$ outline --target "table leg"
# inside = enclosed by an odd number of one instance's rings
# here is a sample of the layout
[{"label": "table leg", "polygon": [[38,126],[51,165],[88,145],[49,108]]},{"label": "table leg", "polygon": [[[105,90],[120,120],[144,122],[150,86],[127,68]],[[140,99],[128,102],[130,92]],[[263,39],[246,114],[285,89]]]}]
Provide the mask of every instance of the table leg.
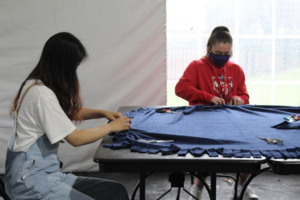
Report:
[{"label": "table leg", "polygon": [[216,173],[211,173],[211,194],[210,199],[212,200],[216,200]]},{"label": "table leg", "polygon": [[178,187],[178,190],[176,200],[180,200],[180,195],[181,187]]},{"label": "table leg", "polygon": [[237,196],[241,194],[237,194],[238,189],[238,185],[239,181],[240,173],[237,173],[236,176],[236,180],[234,186],[234,200],[237,200]]},{"label": "table leg", "polygon": [[145,181],[147,173],[145,172],[141,172],[140,175],[140,200],[144,200],[146,199],[145,196],[146,196],[145,193]]},{"label": "table leg", "polygon": [[246,189],[250,183],[253,179],[253,178],[262,173],[268,170],[270,170],[270,167],[266,167],[266,168],[260,170],[260,172],[255,174],[251,174],[251,175],[243,185],[240,196],[240,199],[243,199],[244,194],[246,190]]}]

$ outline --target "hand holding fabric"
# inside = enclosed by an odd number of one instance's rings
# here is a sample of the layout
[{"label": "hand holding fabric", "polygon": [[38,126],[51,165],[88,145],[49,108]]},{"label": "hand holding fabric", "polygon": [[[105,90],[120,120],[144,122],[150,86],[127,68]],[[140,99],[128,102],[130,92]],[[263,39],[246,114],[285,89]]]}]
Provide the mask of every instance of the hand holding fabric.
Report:
[{"label": "hand holding fabric", "polygon": [[223,105],[221,104],[225,105],[225,100],[223,98],[215,97],[217,96],[213,97],[211,100],[211,103],[215,105]]},{"label": "hand holding fabric", "polygon": [[235,96],[231,98],[229,103],[232,105],[244,105],[245,104],[243,100],[236,96]]},{"label": "hand holding fabric", "polygon": [[116,132],[125,130],[129,130],[131,125],[131,119],[126,116],[121,116],[114,120],[109,123],[110,127],[111,125],[111,131],[109,132]]},{"label": "hand holding fabric", "polygon": [[118,118],[122,117],[122,114],[119,112],[105,111],[103,114],[104,117],[111,121],[112,121]]}]

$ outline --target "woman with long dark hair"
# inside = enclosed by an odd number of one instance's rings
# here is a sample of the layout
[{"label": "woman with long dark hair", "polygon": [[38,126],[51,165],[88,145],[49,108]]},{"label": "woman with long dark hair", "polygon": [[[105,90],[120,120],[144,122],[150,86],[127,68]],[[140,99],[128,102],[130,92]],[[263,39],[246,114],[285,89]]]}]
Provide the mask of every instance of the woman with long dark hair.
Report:
[{"label": "woman with long dark hair", "polygon": [[[58,199],[67,200],[71,199],[86,200],[96,199],[107,200],[124,200],[128,199],[128,194],[124,186],[117,182],[101,179],[74,176],[73,174],[66,174],[60,172],[61,163],[57,157],[58,143],[64,139],[74,147],[91,143],[100,139],[112,132],[127,130],[130,128],[131,120],[120,113],[103,110],[91,109],[82,107],[82,101],[79,93],[80,88],[77,76],[77,69],[80,64],[87,56],[86,50],[80,41],[70,33],[63,32],[54,35],[47,41],[43,49],[41,57],[37,65],[22,84],[13,102],[10,114],[14,117],[14,130],[8,146],[6,161],[5,180],[6,192],[11,199]],[[112,122],[95,128],[78,130],[72,121],[80,121],[90,119],[102,118],[103,116]]]}]

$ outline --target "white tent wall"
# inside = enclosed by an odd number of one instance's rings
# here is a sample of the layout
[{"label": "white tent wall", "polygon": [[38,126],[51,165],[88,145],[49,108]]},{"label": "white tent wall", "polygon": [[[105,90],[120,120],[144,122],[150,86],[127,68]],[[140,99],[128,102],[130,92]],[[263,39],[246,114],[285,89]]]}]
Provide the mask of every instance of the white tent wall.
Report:
[{"label": "white tent wall", "polygon": [[[166,4],[165,0],[92,0],[88,1],[74,0],[60,0],[42,1],[38,0],[24,1],[16,1],[0,0],[0,95],[1,99],[0,104],[0,174],[4,174],[7,143],[12,133],[13,120],[9,115],[10,105],[20,85],[38,62],[43,46],[48,38],[57,33],[65,31],[74,34],[83,43],[89,54],[88,59],[79,66],[78,73],[83,101],[83,106],[116,111],[119,106],[134,105],[166,105]],[[97,171],[98,167],[92,160],[100,141],[91,144],[75,148],[66,143],[60,145],[59,156],[64,164],[63,171]],[[93,127],[107,123],[106,119],[83,122],[77,125],[79,129]]]}]

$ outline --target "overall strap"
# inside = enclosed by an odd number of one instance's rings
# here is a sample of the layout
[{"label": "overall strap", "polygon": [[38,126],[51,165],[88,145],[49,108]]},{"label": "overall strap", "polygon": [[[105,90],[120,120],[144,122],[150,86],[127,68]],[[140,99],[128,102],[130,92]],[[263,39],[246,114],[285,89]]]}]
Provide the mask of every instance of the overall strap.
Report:
[{"label": "overall strap", "polygon": [[8,148],[9,150],[13,150],[14,146],[14,144],[16,136],[17,126],[17,122],[18,112],[22,103],[23,100],[28,92],[33,86],[38,85],[42,85],[42,83],[40,82],[35,81],[35,82],[26,89],[21,98],[19,101],[18,105],[15,111],[14,118],[14,123],[13,134],[11,136],[10,140],[8,142]]},{"label": "overall strap", "polygon": [[18,112],[25,97],[28,92],[33,86],[38,85],[42,85],[42,83],[40,82],[35,82],[29,86],[24,92],[20,100],[19,101],[18,108],[17,106],[15,113],[16,111],[16,118],[18,116]]}]

